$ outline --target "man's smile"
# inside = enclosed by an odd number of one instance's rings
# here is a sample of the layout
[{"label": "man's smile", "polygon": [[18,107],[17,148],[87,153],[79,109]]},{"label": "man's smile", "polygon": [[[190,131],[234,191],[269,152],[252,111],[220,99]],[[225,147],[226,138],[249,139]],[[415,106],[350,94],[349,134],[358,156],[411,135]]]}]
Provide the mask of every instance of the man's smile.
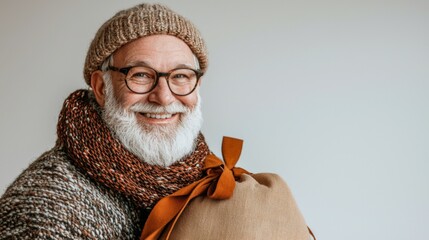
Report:
[{"label": "man's smile", "polygon": [[181,113],[154,113],[138,112],[137,117],[140,121],[149,124],[170,124],[178,122],[180,117]]},{"label": "man's smile", "polygon": [[144,116],[148,118],[159,119],[167,119],[171,118],[171,117],[176,114],[166,113],[139,113],[142,114]]}]

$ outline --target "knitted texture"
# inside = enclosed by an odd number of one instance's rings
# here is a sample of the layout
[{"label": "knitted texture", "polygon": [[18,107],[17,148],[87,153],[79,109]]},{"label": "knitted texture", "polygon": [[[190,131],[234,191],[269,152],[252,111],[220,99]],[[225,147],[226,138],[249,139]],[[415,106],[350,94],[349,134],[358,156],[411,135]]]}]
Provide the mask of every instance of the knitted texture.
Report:
[{"label": "knitted texture", "polygon": [[197,29],[190,21],[166,7],[158,4],[141,4],[134,7],[119,12],[102,25],[94,37],[88,50],[84,67],[84,77],[87,84],[90,85],[91,74],[100,68],[102,62],[116,50],[127,43],[141,37],[160,34],[172,35],[182,40],[188,45],[199,61],[200,67],[202,71],[206,70],[208,63],[207,49],[201,35]]},{"label": "knitted texture", "polygon": [[138,209],[132,201],[98,183],[93,181],[71,163],[63,149],[55,148],[43,155],[29,166],[9,187],[0,199],[0,240],[33,240],[50,239],[54,240],[71,239],[77,240],[102,239],[109,239],[134,240],[139,238],[144,221],[143,211]]},{"label": "knitted texture", "polygon": [[117,139],[113,137],[109,129],[105,124],[96,108],[96,103],[89,96],[89,90],[78,90],[70,95],[64,103],[59,119],[57,129],[58,139],[57,144],[64,148],[74,164],[84,171],[94,180],[133,199],[138,206],[145,208],[151,208],[159,199],[172,193],[185,186],[200,179],[203,175],[204,159],[210,153],[201,133],[197,139],[195,151],[186,157],[167,168],[147,164],[125,149]]}]

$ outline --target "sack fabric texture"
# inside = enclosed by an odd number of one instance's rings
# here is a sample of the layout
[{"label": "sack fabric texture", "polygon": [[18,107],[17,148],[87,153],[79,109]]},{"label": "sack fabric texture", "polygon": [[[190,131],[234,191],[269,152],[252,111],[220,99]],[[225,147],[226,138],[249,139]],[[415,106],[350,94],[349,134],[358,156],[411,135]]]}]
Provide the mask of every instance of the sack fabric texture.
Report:
[{"label": "sack fabric texture", "polygon": [[[181,215],[176,224],[171,234],[170,239],[180,240],[199,239],[211,240],[228,239],[245,239],[250,240],[254,239],[287,240],[306,240],[310,239],[310,234],[305,221],[295,201],[289,188],[285,182],[280,176],[270,173],[260,173],[251,175],[243,174],[237,182],[232,197],[225,200],[215,200],[204,196],[200,196],[192,200]],[[165,239],[166,233],[160,238]]]}]

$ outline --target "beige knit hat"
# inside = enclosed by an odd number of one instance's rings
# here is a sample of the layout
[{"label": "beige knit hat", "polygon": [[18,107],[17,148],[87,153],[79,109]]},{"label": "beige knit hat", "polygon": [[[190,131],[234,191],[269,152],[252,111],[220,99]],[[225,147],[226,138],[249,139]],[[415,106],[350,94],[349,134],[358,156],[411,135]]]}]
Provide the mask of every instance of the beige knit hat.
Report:
[{"label": "beige knit hat", "polygon": [[157,4],[141,4],[134,7],[120,11],[102,25],[94,37],[88,50],[84,67],[84,77],[87,84],[90,85],[91,74],[100,68],[103,61],[119,48],[129,42],[141,37],[159,34],[165,34],[175,36],[185,42],[190,48],[197,58],[199,62],[201,70],[205,71],[208,65],[207,50],[203,39],[196,27],[188,20],[165,6]]}]

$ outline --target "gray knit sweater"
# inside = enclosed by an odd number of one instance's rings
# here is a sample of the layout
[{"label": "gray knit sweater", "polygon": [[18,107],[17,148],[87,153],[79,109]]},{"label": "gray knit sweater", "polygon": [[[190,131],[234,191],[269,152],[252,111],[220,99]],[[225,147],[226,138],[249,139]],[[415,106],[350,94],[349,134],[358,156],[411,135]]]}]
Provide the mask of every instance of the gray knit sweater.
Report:
[{"label": "gray knit sweater", "polygon": [[8,188],[0,200],[0,240],[11,239],[17,239],[21,240],[28,239],[122,239],[138,239],[142,229],[144,216],[143,211],[138,210],[134,204],[126,198],[89,179],[86,175],[73,166],[64,152],[60,149],[54,148],[44,154],[27,168]]}]

